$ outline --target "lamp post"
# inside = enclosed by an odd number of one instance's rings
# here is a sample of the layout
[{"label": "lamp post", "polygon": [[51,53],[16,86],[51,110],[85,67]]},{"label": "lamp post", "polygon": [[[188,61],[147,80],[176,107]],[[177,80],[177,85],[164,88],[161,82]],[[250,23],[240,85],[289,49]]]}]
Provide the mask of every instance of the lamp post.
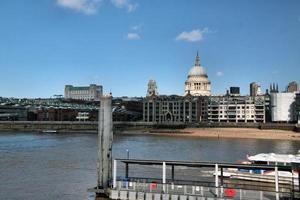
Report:
[{"label": "lamp post", "polygon": [[126,149],[127,159],[129,159],[129,151],[130,150]]},{"label": "lamp post", "polygon": [[[129,166],[127,165],[129,165],[126,161],[125,170],[125,178],[128,179],[129,175]],[[130,150],[126,149],[127,157],[128,160],[129,158],[129,151]]]}]

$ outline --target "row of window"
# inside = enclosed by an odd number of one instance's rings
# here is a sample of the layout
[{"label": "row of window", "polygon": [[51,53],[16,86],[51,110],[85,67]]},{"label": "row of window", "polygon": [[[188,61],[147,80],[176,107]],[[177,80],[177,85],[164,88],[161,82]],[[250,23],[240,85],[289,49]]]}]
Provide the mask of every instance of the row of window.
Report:
[{"label": "row of window", "polygon": [[248,120],[249,118],[252,119],[256,117],[253,115],[242,115],[232,116],[220,115],[218,116],[211,116],[208,118],[220,119],[218,118],[222,119],[226,119],[230,118],[235,119],[245,119],[245,116]]},{"label": "row of window", "polygon": [[95,97],[93,96],[86,96],[74,95],[70,95],[68,96],[67,97],[67,98],[78,99],[82,100],[86,100],[95,99]]},{"label": "row of window", "polygon": [[[165,116],[160,116],[162,117],[156,116],[154,119],[154,120],[158,122],[161,121],[183,121],[184,119],[184,117],[182,116],[174,116],[171,118],[169,118]],[[185,120],[187,121],[191,118],[192,121],[196,121],[196,116],[194,115],[190,116],[192,117],[188,116],[185,116]],[[147,115],[146,114],[145,116],[145,120],[148,121],[148,119],[151,123],[153,121],[153,117],[154,116],[150,115],[149,116],[149,120]]]},{"label": "row of window", "polygon": [[[71,94],[89,94],[90,93],[89,90],[73,90],[68,92]],[[92,91],[91,93],[93,93]]]}]

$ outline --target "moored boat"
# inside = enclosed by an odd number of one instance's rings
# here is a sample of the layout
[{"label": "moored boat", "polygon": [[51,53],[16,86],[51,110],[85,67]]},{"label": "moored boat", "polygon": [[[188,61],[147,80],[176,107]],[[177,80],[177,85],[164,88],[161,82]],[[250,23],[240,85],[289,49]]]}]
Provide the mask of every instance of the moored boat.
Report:
[{"label": "moored boat", "polygon": [[[295,164],[300,164],[300,154],[299,150],[298,153],[294,155],[290,154],[284,154],[266,153],[262,153],[251,156],[247,156],[247,161],[242,162],[242,164],[270,165],[275,166],[291,166]],[[233,169],[227,168],[229,169],[224,170],[223,175],[225,177],[236,179],[251,181],[266,182],[275,182],[275,170],[261,170],[237,169]],[[288,171],[282,171],[278,170],[279,184],[290,184],[299,185],[299,171],[294,170]],[[221,175],[221,173],[218,174]]]},{"label": "moored boat", "polygon": [[47,130],[43,130],[40,132],[45,133],[58,133],[57,130],[49,129],[45,129]]},{"label": "moored boat", "polygon": [[285,166],[290,165],[293,163],[295,163],[300,164],[300,151],[297,151],[299,152],[295,155],[289,154],[284,154],[266,153],[261,153],[256,155],[250,156],[247,155],[247,160],[252,163],[254,164],[258,164],[275,165],[283,165]]}]

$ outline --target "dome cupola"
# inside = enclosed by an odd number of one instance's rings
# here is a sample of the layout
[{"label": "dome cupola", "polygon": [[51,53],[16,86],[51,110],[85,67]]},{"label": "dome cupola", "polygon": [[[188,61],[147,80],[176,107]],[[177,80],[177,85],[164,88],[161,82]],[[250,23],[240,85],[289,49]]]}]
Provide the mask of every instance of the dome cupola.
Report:
[{"label": "dome cupola", "polygon": [[197,51],[196,61],[195,59],[195,64],[190,70],[188,74],[188,77],[197,76],[202,76],[207,77],[207,74],[203,67],[202,67],[200,63],[200,59]]},{"label": "dome cupola", "polygon": [[190,70],[188,74],[187,79],[185,83],[185,95],[190,94],[194,96],[207,96],[211,95],[211,84],[209,80],[206,72],[204,68],[201,65],[199,56],[197,51],[197,55],[195,60],[195,64]]}]

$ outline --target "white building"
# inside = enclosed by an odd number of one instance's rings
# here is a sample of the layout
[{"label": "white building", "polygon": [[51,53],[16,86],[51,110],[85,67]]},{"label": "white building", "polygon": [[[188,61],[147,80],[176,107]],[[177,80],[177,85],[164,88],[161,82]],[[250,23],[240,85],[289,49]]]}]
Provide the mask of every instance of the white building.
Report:
[{"label": "white building", "polygon": [[204,69],[201,65],[200,63],[200,59],[197,52],[197,54],[195,64],[189,71],[187,79],[185,83],[185,95],[190,94],[193,96],[210,96],[211,94],[211,83],[208,79],[207,73],[206,73]]},{"label": "white building", "polygon": [[91,86],[85,86],[75,87],[72,85],[66,85],[65,88],[65,98],[69,99],[88,100],[99,101],[102,94],[102,90],[103,90],[101,85],[91,84],[89,85]]},{"label": "white building", "polygon": [[234,96],[226,95],[224,96],[210,96],[208,102],[208,121],[213,122],[236,122],[234,123],[243,122],[251,122],[258,123],[256,122],[265,123],[265,96]]},{"label": "white building", "polygon": [[273,122],[291,122],[296,121],[295,107],[296,93],[271,93],[271,118]]}]

